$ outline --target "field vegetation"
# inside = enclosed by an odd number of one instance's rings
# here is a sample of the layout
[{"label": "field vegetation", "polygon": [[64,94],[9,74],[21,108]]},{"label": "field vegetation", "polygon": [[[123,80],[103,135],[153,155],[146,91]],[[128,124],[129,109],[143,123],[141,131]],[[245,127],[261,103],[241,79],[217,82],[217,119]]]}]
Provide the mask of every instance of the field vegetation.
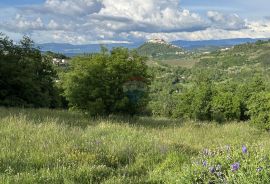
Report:
[{"label": "field vegetation", "polygon": [[0,135],[1,154],[0,179],[1,183],[120,183],[224,183],[268,183],[270,175],[269,170],[269,134],[250,126],[248,123],[240,123],[234,122],[222,125],[213,123],[191,122],[183,122],[179,120],[171,120],[163,118],[135,117],[131,118],[115,116],[93,119],[79,113],[60,110],[32,109],[12,109],[0,108],[0,124],[1,128]]}]

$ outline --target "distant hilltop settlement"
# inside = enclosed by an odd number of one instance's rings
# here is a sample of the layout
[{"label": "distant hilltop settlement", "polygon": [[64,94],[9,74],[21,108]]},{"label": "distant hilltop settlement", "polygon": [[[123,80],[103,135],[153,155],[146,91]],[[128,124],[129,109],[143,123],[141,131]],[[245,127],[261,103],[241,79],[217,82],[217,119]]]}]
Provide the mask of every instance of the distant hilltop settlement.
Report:
[{"label": "distant hilltop settlement", "polygon": [[153,38],[155,39],[151,39],[147,42],[150,43],[166,44],[168,45],[170,44],[163,39],[157,38]]},{"label": "distant hilltop settlement", "polygon": [[171,45],[173,44],[169,43],[163,39],[159,38],[153,38],[155,39],[151,39],[146,42],[147,43],[162,44],[168,45],[168,46],[176,48],[182,48],[175,45]]}]

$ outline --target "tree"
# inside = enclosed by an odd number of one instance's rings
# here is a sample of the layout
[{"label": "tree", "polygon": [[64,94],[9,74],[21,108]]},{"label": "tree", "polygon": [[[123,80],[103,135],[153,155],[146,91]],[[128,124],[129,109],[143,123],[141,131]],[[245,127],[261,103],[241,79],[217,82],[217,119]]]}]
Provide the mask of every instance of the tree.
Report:
[{"label": "tree", "polygon": [[174,96],[174,100],[176,104],[172,114],[173,117],[176,118],[193,119],[193,111],[192,106],[193,100],[195,96],[195,94],[192,87],[192,89],[188,89],[188,90],[180,94]]},{"label": "tree", "polygon": [[235,90],[236,92],[235,96],[236,95],[238,96],[240,100],[241,112],[240,119],[243,120],[249,120],[250,118],[250,116],[248,112],[249,111],[248,104],[249,101],[254,94],[260,93],[265,91],[266,90],[266,86],[265,82],[261,76],[258,76],[256,75],[251,77],[253,78],[249,80],[246,80],[244,85],[238,85],[237,89]]},{"label": "tree", "polygon": [[240,120],[241,111],[240,107],[241,107],[240,103],[240,99],[235,95],[231,92],[228,92],[220,91],[215,95],[214,95],[212,103],[212,107],[213,119],[218,122],[221,122],[235,120]]},{"label": "tree", "polygon": [[200,120],[204,121],[207,120],[211,121],[212,119],[211,107],[212,103],[213,93],[213,85],[211,81],[207,80],[203,82],[199,82],[191,88],[186,90],[186,91],[177,96],[179,97],[174,100],[179,102],[176,103],[176,107],[173,113],[173,117],[189,118],[191,119]]},{"label": "tree", "polygon": [[92,116],[116,113],[122,113],[133,114],[142,111],[148,100],[148,92],[149,76],[147,73],[147,67],[144,57],[140,57],[137,53],[128,51],[128,49],[120,48],[115,48],[109,53],[105,51],[99,54],[93,54],[89,56],[79,57],[72,60],[70,71],[63,77],[64,85],[64,93],[69,102],[69,107],[77,109],[87,112]]},{"label": "tree", "polygon": [[203,120],[203,121],[208,120],[212,120],[211,108],[213,95],[212,87],[212,83],[210,81],[208,82],[203,82],[196,85],[194,90],[195,92],[194,98],[192,104],[192,116],[194,119]]},{"label": "tree", "polygon": [[247,113],[250,115],[251,119],[251,123],[252,123],[260,128],[265,129],[269,131],[270,129],[270,93],[264,92],[259,92],[261,93],[257,93],[253,94],[248,103],[249,112]]},{"label": "tree", "polygon": [[37,107],[55,107],[57,99],[57,92],[54,87],[54,81],[56,74],[54,70],[50,61],[42,57],[40,50],[34,48],[34,43],[29,37],[24,37],[18,44],[14,44],[12,40],[2,34],[0,37],[0,105],[9,106]]}]

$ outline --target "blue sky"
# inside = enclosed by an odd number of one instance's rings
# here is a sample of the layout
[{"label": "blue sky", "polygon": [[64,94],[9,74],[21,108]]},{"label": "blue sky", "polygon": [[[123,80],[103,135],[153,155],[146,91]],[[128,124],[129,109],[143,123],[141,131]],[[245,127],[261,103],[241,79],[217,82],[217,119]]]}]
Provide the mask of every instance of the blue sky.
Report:
[{"label": "blue sky", "polygon": [[44,2],[44,0],[1,0],[0,3],[0,5],[11,6],[24,5],[29,4],[27,5],[36,4],[40,4]]},{"label": "blue sky", "polygon": [[115,43],[122,42],[127,43],[141,41],[157,37],[165,39],[169,41],[176,40],[197,40],[216,39],[239,38],[270,38],[270,15],[269,10],[270,4],[269,0],[181,0],[106,0],[0,0],[0,31],[6,34],[16,41],[24,35],[29,35],[38,43],[54,42],[78,44],[93,43]]}]

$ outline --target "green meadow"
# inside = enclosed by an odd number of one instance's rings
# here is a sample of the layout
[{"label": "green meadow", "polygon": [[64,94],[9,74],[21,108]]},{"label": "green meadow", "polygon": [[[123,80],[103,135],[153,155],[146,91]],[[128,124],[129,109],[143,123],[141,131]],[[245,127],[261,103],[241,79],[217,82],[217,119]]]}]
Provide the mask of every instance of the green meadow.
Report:
[{"label": "green meadow", "polygon": [[[34,109],[0,108],[0,183],[102,183],[106,184],[139,183],[241,183],[269,183],[269,161],[270,135],[266,131],[258,130],[247,123],[235,122],[220,124],[200,122],[184,122],[177,120],[161,118],[139,117],[124,117],[114,116],[93,119],[79,113],[60,110]],[[239,168],[234,168],[234,163],[240,163]],[[243,146],[247,149],[243,151]]]}]

